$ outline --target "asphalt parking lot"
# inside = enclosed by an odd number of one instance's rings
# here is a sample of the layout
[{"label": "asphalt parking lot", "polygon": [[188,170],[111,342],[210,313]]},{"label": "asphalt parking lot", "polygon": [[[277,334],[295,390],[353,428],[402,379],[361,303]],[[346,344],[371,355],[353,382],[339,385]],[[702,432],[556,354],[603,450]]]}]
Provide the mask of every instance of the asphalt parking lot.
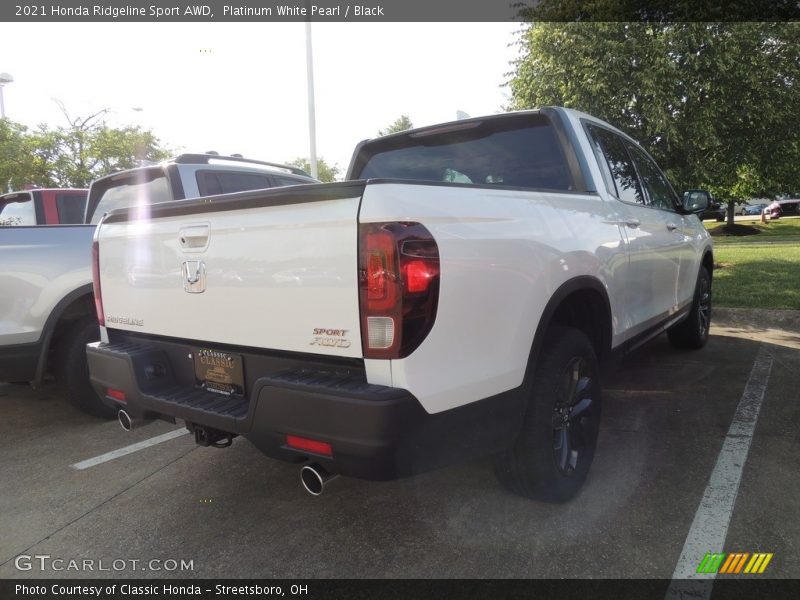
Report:
[{"label": "asphalt parking lot", "polygon": [[[624,362],[606,384],[603,423],[597,455],[587,484],[577,499],[565,505],[542,504],[516,497],[496,483],[489,460],[449,468],[402,481],[375,483],[339,478],[320,497],[311,497],[301,489],[298,467],[267,459],[241,438],[224,450],[197,447],[186,434],[80,470],[72,465],[177,429],[161,422],[125,434],[116,422],[102,422],[72,409],[56,388],[40,390],[0,383],[0,577],[220,577],[301,578],[309,577],[470,578],[670,578],[681,568],[695,570],[694,557],[682,557],[686,548],[704,552],[766,552],[775,554],[761,578],[800,578],[800,410],[796,391],[800,366],[800,318],[789,313],[758,313],[720,310],[707,348],[690,354],[673,350],[663,335]],[[53,570],[53,564],[20,564],[20,555],[79,561],[127,561],[124,569],[111,571]],[[725,449],[747,437],[731,423],[743,416],[756,424],[748,456],[724,462]],[[735,501],[730,512],[721,498],[726,495]],[[755,422],[752,402],[761,401]],[[740,482],[731,480],[732,471],[742,473]]]}]

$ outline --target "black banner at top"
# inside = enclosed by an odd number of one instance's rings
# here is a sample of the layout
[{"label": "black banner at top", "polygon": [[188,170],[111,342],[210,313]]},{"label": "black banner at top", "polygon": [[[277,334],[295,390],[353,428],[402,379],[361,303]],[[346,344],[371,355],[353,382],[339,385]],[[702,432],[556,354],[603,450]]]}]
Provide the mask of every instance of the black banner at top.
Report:
[{"label": "black banner at top", "polygon": [[152,0],[47,0],[31,1],[0,2],[0,20],[9,22],[300,22],[506,22],[530,20],[539,21],[640,21],[663,22],[692,21],[777,21],[800,20],[800,3],[795,0],[782,0],[767,2],[752,0],[721,1],[715,4],[701,3],[694,0],[596,0],[589,2],[578,0],[289,0],[283,2],[275,0],[161,0],[159,4]]}]

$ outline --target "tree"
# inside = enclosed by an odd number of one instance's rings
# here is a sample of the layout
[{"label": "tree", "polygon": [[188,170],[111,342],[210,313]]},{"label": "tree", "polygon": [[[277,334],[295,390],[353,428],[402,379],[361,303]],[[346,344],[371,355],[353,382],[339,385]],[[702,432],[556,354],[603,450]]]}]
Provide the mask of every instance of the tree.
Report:
[{"label": "tree", "polygon": [[378,132],[377,136],[383,136],[407,130],[413,128],[414,126],[408,115],[402,115],[394,121],[390,126],[385,129]]},{"label": "tree", "polygon": [[60,186],[86,187],[94,179],[114,171],[134,168],[144,162],[156,162],[168,157],[170,152],[161,146],[159,140],[152,132],[137,126],[129,126],[122,128],[109,128],[102,118],[109,112],[105,109],[85,117],[72,117],[61,103],[60,106],[69,126],[52,129],[42,126],[34,133],[37,149],[35,154],[47,168],[52,184]]},{"label": "tree", "polygon": [[[324,159],[320,157],[317,160],[318,179],[323,182],[327,183],[336,181],[336,179],[340,171],[338,164],[334,164],[333,166],[327,164]],[[311,174],[310,161],[308,158],[303,158],[299,157],[286,164],[299,167],[308,173]]]},{"label": "tree", "polygon": [[792,23],[530,23],[521,39],[522,55],[516,62],[511,84],[513,110],[553,104],[576,108],[605,119],[641,142],[666,170],[678,190],[694,187],[708,187],[720,200],[729,202],[728,221],[732,224],[734,203],[752,197],[783,193],[800,186],[800,171],[796,167],[800,158],[800,61],[796,60],[800,39],[800,24]]},{"label": "tree", "polygon": [[31,175],[34,171],[34,160],[27,130],[24,126],[4,118],[0,120],[0,192],[19,189],[32,182]]},{"label": "tree", "polygon": [[726,20],[732,22],[752,21],[773,22],[795,20],[800,16],[800,7],[792,0],[777,0],[768,3],[732,0],[724,3],[700,3],[693,0],[537,0],[528,2],[517,2],[518,14],[526,20],[543,22],[568,21],[622,22],[645,21],[665,23],[670,22],[701,22]]},{"label": "tree", "polygon": [[6,119],[0,120],[0,185],[5,186],[9,181],[12,188],[19,189],[27,185],[35,185],[45,187],[86,187],[95,179],[114,171],[136,167],[144,161],[154,162],[168,157],[170,153],[152,132],[138,127],[111,128],[102,120],[108,110],[103,110],[85,117],[72,117],[64,107],[60,105],[68,125],[54,128],[41,124],[33,131]]}]

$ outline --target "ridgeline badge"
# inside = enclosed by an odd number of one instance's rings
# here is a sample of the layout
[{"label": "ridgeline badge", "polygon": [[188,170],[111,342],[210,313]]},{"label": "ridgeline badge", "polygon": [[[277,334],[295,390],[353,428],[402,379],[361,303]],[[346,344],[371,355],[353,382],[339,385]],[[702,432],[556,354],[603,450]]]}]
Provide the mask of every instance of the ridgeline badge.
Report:
[{"label": "ridgeline badge", "polygon": [[125,325],[143,327],[143,319],[133,318],[135,317],[124,316],[106,315],[105,319],[107,322],[121,325]]}]

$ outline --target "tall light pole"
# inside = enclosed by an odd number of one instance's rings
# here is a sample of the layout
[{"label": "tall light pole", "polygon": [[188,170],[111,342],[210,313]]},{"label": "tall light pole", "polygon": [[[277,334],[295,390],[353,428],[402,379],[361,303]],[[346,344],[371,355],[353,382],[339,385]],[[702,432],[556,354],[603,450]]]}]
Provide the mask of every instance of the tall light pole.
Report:
[{"label": "tall light pole", "polygon": [[310,156],[309,160],[310,164],[311,176],[318,179],[318,173],[316,149],[315,114],[314,82],[313,67],[312,39],[311,36],[311,23],[310,18],[305,22],[306,40],[307,78],[308,104],[309,138],[310,148]]},{"label": "tall light pole", "polygon": [[8,73],[4,72],[0,74],[0,118],[6,118],[5,110],[3,94],[3,89],[6,84],[14,81],[13,77]]}]

